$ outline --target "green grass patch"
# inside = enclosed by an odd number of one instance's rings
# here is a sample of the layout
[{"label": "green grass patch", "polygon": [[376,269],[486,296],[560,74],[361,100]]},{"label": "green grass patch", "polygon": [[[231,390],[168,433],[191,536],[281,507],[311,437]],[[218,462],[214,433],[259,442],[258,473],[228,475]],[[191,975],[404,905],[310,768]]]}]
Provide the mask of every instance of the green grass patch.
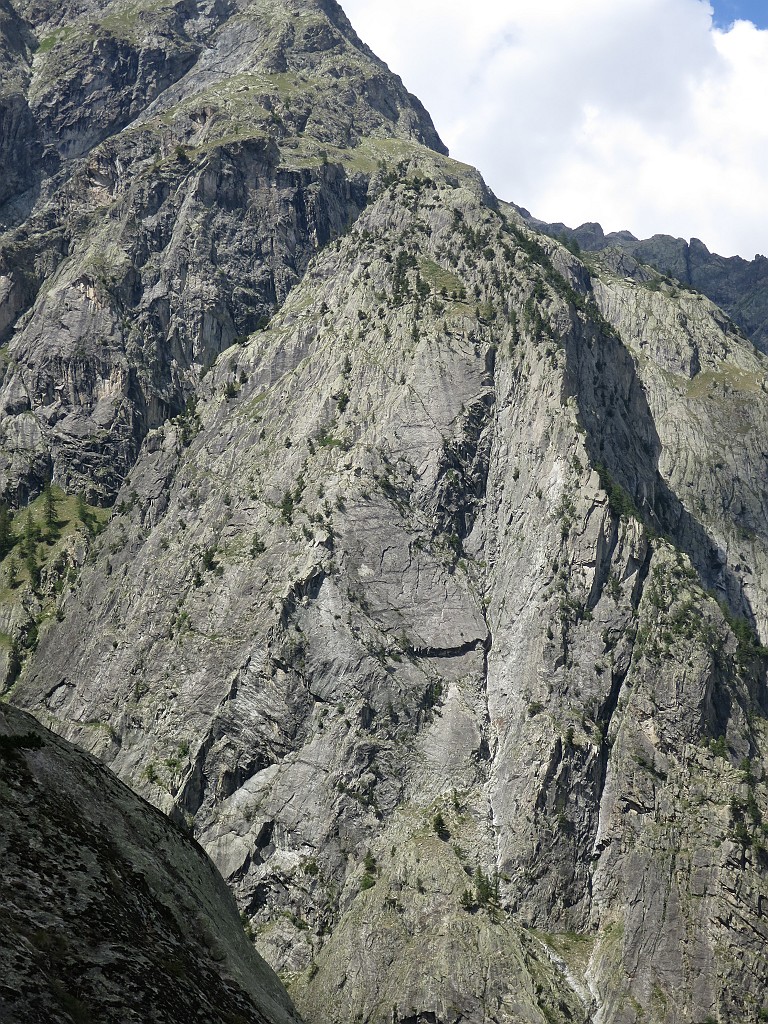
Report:
[{"label": "green grass patch", "polygon": [[62,27],[42,38],[39,42],[36,54],[44,55],[50,52],[56,46],[61,43],[66,41],[78,33],[78,29],[74,27]]},{"label": "green grass patch", "polygon": [[[24,588],[32,579],[29,562],[25,550],[30,514],[34,526],[35,548],[35,560],[41,572],[51,565],[61,553],[68,539],[78,532],[89,536],[99,533],[109,518],[111,510],[89,505],[80,497],[66,493],[54,484],[51,488],[53,515],[53,520],[50,526],[46,523],[46,499],[43,493],[26,507],[15,512],[11,518],[11,535],[13,545],[0,562],[0,600],[7,602],[20,601]],[[14,571],[17,585],[12,585]]]},{"label": "green grass patch", "polygon": [[432,260],[427,258],[421,258],[419,261],[420,271],[423,277],[435,291],[441,294],[445,292],[448,297],[453,293],[462,293],[466,286],[454,273],[442,267]]},{"label": "green grass patch", "polygon": [[755,395],[760,393],[763,377],[760,372],[743,370],[729,363],[722,363],[718,370],[705,370],[699,373],[687,383],[686,393],[689,398],[706,398],[715,389],[722,390],[726,388],[742,394]]}]

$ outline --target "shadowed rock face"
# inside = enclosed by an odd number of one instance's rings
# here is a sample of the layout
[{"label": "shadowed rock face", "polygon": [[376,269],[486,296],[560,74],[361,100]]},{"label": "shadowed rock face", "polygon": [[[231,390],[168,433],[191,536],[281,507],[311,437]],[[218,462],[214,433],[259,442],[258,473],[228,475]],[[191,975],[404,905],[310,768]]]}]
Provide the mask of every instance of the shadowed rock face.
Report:
[{"label": "shadowed rock face", "polygon": [[18,15],[10,3],[5,0],[0,6],[0,71],[2,86],[0,97],[0,164],[3,170],[3,179],[0,183],[0,204],[29,186],[32,176],[32,168],[35,162],[35,125],[27,101],[30,74],[28,58],[35,39],[28,25]]},{"label": "shadowed rock face", "polygon": [[50,734],[28,715],[5,706],[0,711],[0,790],[4,812],[0,829],[3,871],[0,887],[0,1009],[7,1024],[35,1024],[41,1020],[119,1022],[252,1022],[256,1024],[300,1024],[278,980],[248,943],[230,893],[203,851],[96,761]]},{"label": "shadowed rock face", "polygon": [[[168,421],[164,405],[119,405],[136,448],[91,443],[86,426],[66,447],[29,407],[9,418],[9,465],[22,466],[40,429],[45,456],[94,488],[108,469],[119,494],[108,525],[66,575],[47,564],[40,581],[9,588],[8,636],[27,618],[10,699],[97,755],[154,804],[188,824],[231,886],[262,954],[279,971],[306,1020],[382,1024],[578,1021],[617,1024],[758,1020],[765,1007],[766,745],[765,639],[768,632],[767,361],[710,300],[662,280],[627,253],[600,253],[583,262],[491,196],[477,173],[446,158],[416,105],[359,43],[335,6],[262,4],[257,17],[228,15],[194,65],[195,89],[172,83],[130,128],[137,147],[153,131],[188,145],[120,185],[126,196],[155,196],[155,214],[121,221],[157,279],[116,274],[106,293],[143,296],[120,309],[128,335],[151,308],[164,325],[151,350],[178,370],[195,402]],[[40,321],[53,286],[18,326],[30,349],[6,374],[6,394],[48,346]],[[85,316],[100,339],[114,307],[88,278],[80,306],[68,291],[73,326]],[[127,381],[143,381],[144,332],[125,353]],[[136,266],[131,248],[115,228],[112,265]],[[102,349],[77,365],[93,377],[112,365]],[[93,151],[125,145],[125,131]]]}]

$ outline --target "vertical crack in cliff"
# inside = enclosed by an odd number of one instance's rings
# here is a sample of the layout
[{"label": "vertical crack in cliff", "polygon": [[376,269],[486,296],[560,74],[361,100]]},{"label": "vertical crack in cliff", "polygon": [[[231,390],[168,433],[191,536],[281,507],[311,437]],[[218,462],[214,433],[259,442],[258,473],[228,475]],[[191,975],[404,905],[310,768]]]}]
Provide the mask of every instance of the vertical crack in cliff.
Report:
[{"label": "vertical crack in cliff", "polygon": [[[611,743],[610,730],[625,681],[632,665],[637,633],[637,626],[635,623],[629,644],[630,648],[625,657],[625,666],[618,672],[612,671],[610,691],[604,702],[600,706],[597,713],[602,735],[599,754],[596,799],[598,810],[598,815],[591,855],[595,857],[601,851],[597,840],[601,832],[603,809],[603,800],[610,757]],[[630,602],[633,612],[637,612],[644,592],[653,556],[653,547],[651,543],[647,543],[645,555],[637,571],[637,578],[633,586]],[[589,879],[589,897],[591,902],[592,893],[590,872]]]},{"label": "vertical crack in cliff", "polygon": [[564,959],[553,949],[538,937],[535,937],[536,943],[553,966],[563,978],[568,986],[573,991],[583,1008],[585,1013],[584,1024],[589,1024],[593,1020],[592,1015],[597,1008],[594,994],[590,992],[589,988],[578,979]]}]

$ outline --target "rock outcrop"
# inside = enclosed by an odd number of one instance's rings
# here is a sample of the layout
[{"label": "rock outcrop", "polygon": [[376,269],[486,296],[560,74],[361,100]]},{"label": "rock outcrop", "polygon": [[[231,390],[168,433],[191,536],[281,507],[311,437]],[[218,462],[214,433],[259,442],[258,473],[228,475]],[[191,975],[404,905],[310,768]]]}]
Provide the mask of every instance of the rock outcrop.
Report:
[{"label": "rock outcrop", "polygon": [[[635,1020],[731,1019],[736,1004],[758,1019],[763,971],[765,677],[757,635],[766,629],[765,361],[704,297],[646,287],[608,267],[590,274],[566,249],[528,233],[512,212],[494,204],[476,176],[425,150],[380,186],[350,233],[318,255],[267,328],[223,354],[199,391],[195,429],[171,423],[150,435],[91,564],[46,630],[13,695],[55,729],[89,747],[163,809],[186,818],[235,891],[265,956],[281,971],[308,1020]],[[750,970],[733,972],[735,950]]]},{"label": "rock outcrop", "polygon": [[0,408],[5,436],[0,461],[0,493],[15,501],[37,493],[50,475],[69,490],[83,489],[94,503],[111,504],[148,431],[184,409],[200,373],[237,338],[246,336],[282,303],[315,251],[348,228],[365,203],[368,177],[382,154],[367,141],[381,137],[386,152],[395,152],[401,139],[443,148],[424,109],[357,38],[337,3],[265,0],[238,4],[129,5],[117,0],[105,5],[20,4],[5,15],[3,65],[8,67],[8,89],[0,111],[5,196],[0,197],[0,329]]},{"label": "rock outcrop", "polygon": [[0,708],[0,787],[3,809],[0,837],[3,865],[0,902],[0,1013],[7,1024],[38,1024],[41,1020],[168,1024],[248,1022],[252,1024],[301,1024],[281,984],[248,942],[229,891],[204,852],[95,760],[45,731],[32,717],[6,706]]},{"label": "rock outcrop", "polygon": [[761,351],[768,352],[768,257],[759,254],[751,261],[738,257],[723,257],[711,252],[701,240],[694,238],[689,240],[661,234],[640,241],[627,231],[605,233],[598,223],[586,223],[572,230],[563,224],[544,224],[524,212],[528,221],[540,230],[576,242],[584,252],[597,252],[611,248],[629,254],[641,263],[653,267],[667,278],[703,293],[723,309]]}]

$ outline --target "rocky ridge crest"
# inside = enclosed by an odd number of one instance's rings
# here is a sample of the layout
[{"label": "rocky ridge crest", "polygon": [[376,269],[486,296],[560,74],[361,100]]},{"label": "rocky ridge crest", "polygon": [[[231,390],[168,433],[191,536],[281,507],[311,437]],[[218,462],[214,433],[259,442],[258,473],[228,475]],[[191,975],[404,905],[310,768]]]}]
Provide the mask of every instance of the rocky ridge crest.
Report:
[{"label": "rocky ridge crest", "polygon": [[526,211],[522,211],[529,222],[547,233],[576,242],[586,252],[600,252],[610,248],[629,255],[643,265],[653,267],[670,283],[677,282],[703,293],[722,308],[762,352],[768,351],[768,258],[759,254],[751,261],[738,257],[723,257],[711,252],[699,238],[687,240],[659,233],[650,239],[640,240],[627,231],[605,233],[599,224],[590,222],[573,229],[561,223],[549,224],[536,220]]}]

